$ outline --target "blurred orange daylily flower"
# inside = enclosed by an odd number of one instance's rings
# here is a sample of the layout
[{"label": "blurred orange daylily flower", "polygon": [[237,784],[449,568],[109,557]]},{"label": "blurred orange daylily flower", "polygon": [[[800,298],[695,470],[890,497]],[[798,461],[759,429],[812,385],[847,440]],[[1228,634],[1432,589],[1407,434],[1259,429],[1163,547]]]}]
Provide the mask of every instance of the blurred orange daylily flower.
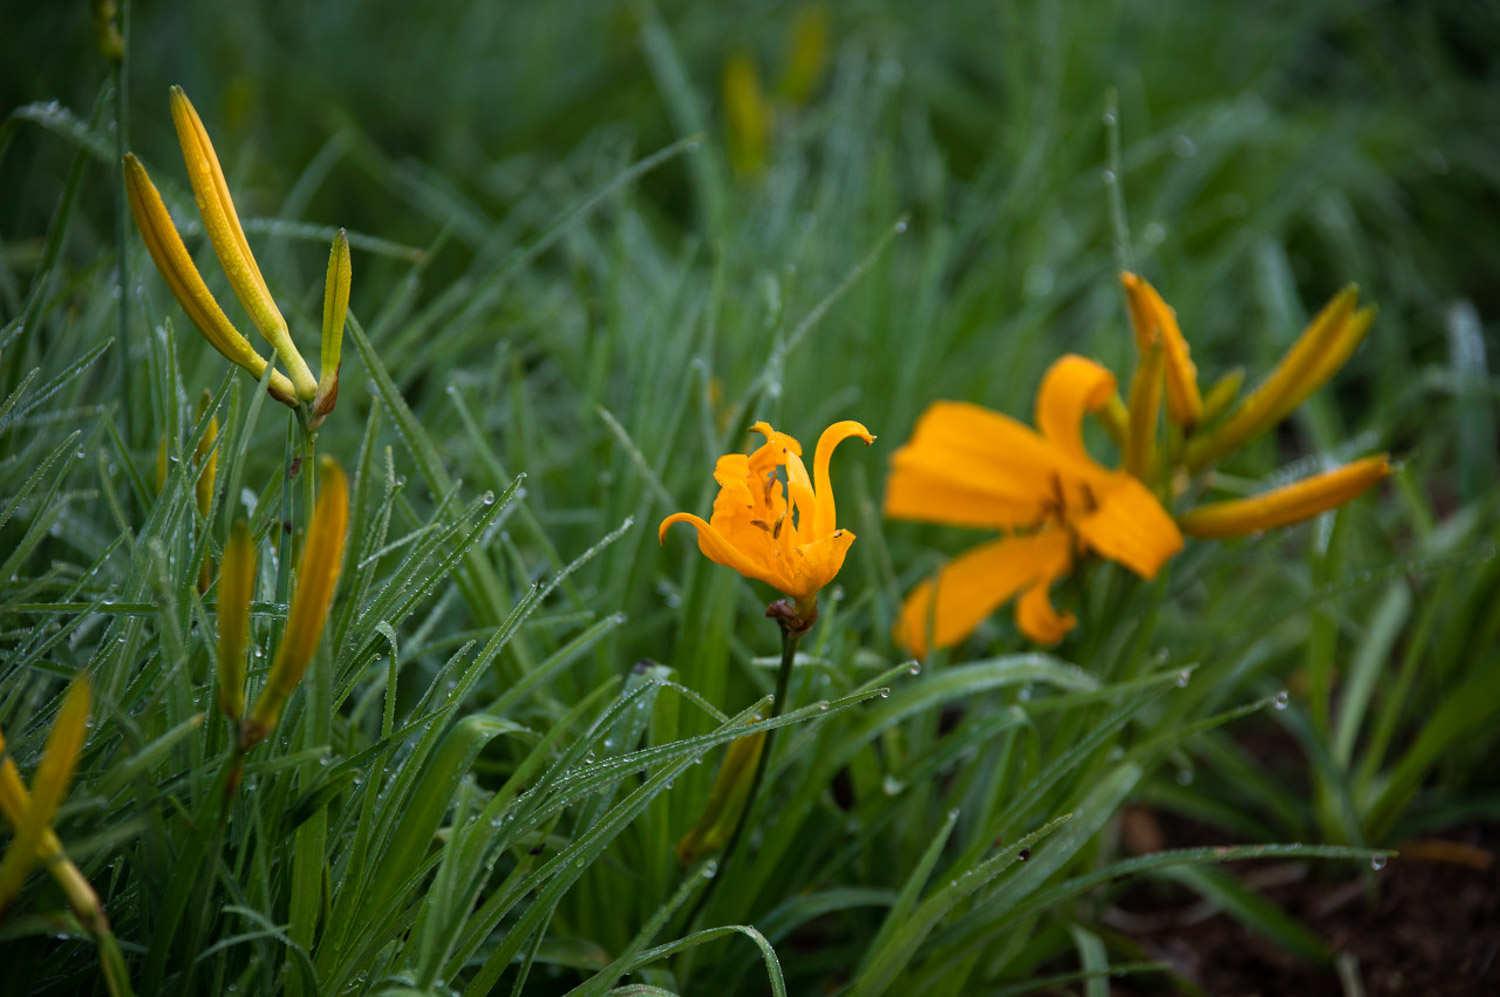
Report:
[{"label": "blurred orange daylily flower", "polygon": [[973,404],[945,401],[933,404],[919,420],[911,441],[893,455],[885,512],[895,518],[1017,531],[963,554],[908,594],[895,629],[897,641],[917,655],[959,642],[996,608],[1017,595],[1016,622],[1026,636],[1040,643],[1056,643],[1076,624],[1072,615],[1057,613],[1047,594],[1052,583],[1070,570],[1078,553],[1095,551],[1149,580],[1183,544],[1181,532],[1154,495],[1133,474],[1100,466],[1085,452],[1082,435],[1083,416],[1106,407],[1115,396],[1115,378],[1107,369],[1079,355],[1064,355],[1044,375],[1034,417],[1040,433],[1014,419]]},{"label": "blurred orange daylily flower", "polygon": [[[1016,619],[1022,632],[1039,643],[1056,643],[1076,622],[1054,610],[1047,596],[1051,582],[1070,570],[1076,555],[1090,551],[1119,562],[1147,580],[1183,545],[1182,534],[1205,538],[1234,537],[1299,522],[1350,501],[1390,473],[1389,459],[1379,454],[1256,496],[1201,505],[1173,517],[1158,497],[1174,499],[1189,490],[1207,468],[1280,422],[1342,366],[1369,330],[1375,310],[1358,307],[1355,288],[1345,288],[1315,317],[1267,379],[1236,404],[1243,373],[1234,370],[1204,393],[1175,312],[1149,282],[1132,273],[1120,274],[1140,360],[1124,403],[1108,370],[1079,356],[1064,356],[1049,369],[1039,393],[1036,418],[1040,434],[1005,416],[965,403],[938,402],[923,415],[910,442],[894,455],[885,508],[890,517],[1019,531],[968,552],[909,593],[894,632],[898,642],[918,655],[961,641],[999,605],[1017,596]],[[1083,450],[1080,422],[1089,412],[1098,416],[1122,450],[1122,469],[1110,471],[1093,462]]]},{"label": "blurred orange daylily flower", "polygon": [[[682,511],[666,517],[659,526],[659,542],[674,523],[688,522],[697,529],[699,549],[709,559],[769,585],[796,601],[799,611],[814,607],[818,592],[836,576],[855,537],[852,532],[836,527],[836,508],[829,472],[830,457],[838,444],[853,436],[872,444],[875,438],[861,423],[847,419],[829,426],[818,439],[811,479],[802,460],[802,446],[793,436],[776,431],[763,420],[750,428],[767,439],[751,454],[732,453],[719,457],[713,474],[720,487],[709,521]],[[784,483],[777,473],[785,470]]]}]

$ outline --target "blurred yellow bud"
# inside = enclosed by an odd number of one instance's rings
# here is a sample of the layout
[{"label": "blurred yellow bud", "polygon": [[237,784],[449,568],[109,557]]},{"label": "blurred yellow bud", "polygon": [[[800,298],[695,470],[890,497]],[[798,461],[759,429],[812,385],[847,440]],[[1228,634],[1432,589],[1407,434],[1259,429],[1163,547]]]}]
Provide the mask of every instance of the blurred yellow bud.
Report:
[{"label": "blurred yellow bud", "polygon": [[685,866],[690,866],[702,857],[722,850],[726,845],[746,804],[767,734],[763,731],[737,739],[730,743],[712,787],[704,810],[697,823],[676,845],[677,858]]},{"label": "blurred yellow bud", "polygon": [[0,797],[4,797],[4,808],[15,834],[0,864],[0,910],[4,909],[19,892],[28,873],[38,860],[49,855],[56,840],[50,826],[68,790],[86,737],[91,692],[87,678],[80,675],[70,686],[49,735],[29,794],[8,757],[4,761],[5,774],[0,779]]},{"label": "blurred yellow bud", "polygon": [[1183,460],[1190,470],[1201,469],[1274,426],[1331,377],[1348,359],[1367,333],[1375,315],[1373,308],[1357,309],[1357,289],[1351,286],[1341,291],[1311,322],[1266,380],[1243,399],[1223,424],[1190,442]]},{"label": "blurred yellow bud", "polygon": [[1382,454],[1359,460],[1334,470],[1249,498],[1211,503],[1196,508],[1179,517],[1179,525],[1184,533],[1201,538],[1220,538],[1243,535],[1296,523],[1348,502],[1387,476],[1391,470],[1388,456]]},{"label": "blurred yellow bud", "polygon": [[[210,417],[206,433],[195,448],[194,461],[201,468],[195,484],[195,498],[197,509],[202,517],[207,518],[211,510],[215,484],[218,455],[217,444],[219,427],[216,414]],[[201,396],[197,414],[200,419],[212,401],[212,394],[205,389]]]},{"label": "blurred yellow bud", "polygon": [[322,635],[341,570],[348,522],[348,494],[346,477],[334,459],[324,456],[320,461],[320,488],[300,557],[286,625],[268,679],[241,731],[241,750],[247,750],[266,737],[278,722],[282,709],[304,675]]},{"label": "blurred yellow bud", "polygon": [[828,35],[828,11],[823,3],[814,3],[802,7],[796,14],[791,28],[788,61],[780,86],[781,93],[793,105],[805,104],[822,79],[827,59]]},{"label": "blurred yellow bud", "polygon": [[1178,325],[1175,310],[1170,307],[1151,284],[1133,273],[1125,272],[1119,276],[1126,292],[1128,309],[1139,353],[1143,356],[1153,344],[1160,344],[1164,357],[1164,373],[1168,414],[1178,425],[1190,428],[1201,421],[1204,407],[1196,379],[1196,368],[1191,359],[1188,344]]},{"label": "blurred yellow bud", "polygon": [[767,162],[773,114],[772,109],[764,94],[755,65],[748,54],[741,52],[731,56],[725,67],[723,79],[723,92],[728,131],[728,148],[730,164],[739,177],[753,177],[762,172]]},{"label": "blurred yellow bud", "polygon": [[1231,370],[1216,381],[1204,396],[1203,403],[1203,422],[1208,423],[1220,416],[1237,398],[1245,380],[1245,370],[1241,366]]}]

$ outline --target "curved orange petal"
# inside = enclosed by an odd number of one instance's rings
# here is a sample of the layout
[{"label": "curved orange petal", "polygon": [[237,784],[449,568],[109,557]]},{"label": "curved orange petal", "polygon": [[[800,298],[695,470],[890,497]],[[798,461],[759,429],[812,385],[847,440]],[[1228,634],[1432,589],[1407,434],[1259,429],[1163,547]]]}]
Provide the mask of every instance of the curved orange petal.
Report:
[{"label": "curved orange petal", "polygon": [[[967,637],[987,616],[1024,589],[1040,587],[1045,595],[1046,585],[1070,566],[1069,540],[1064,530],[1046,529],[1034,534],[1004,538],[978,546],[945,565],[934,579],[924,580],[908,594],[893,632],[897,643],[916,656],[925,656],[931,647],[950,647]],[[1027,617],[1017,617],[1029,637],[1030,608]]]},{"label": "curved orange petal", "polygon": [[699,549],[707,557],[716,563],[729,567],[747,577],[765,582],[779,588],[782,581],[774,572],[771,565],[764,564],[749,556],[734,545],[709,523],[697,516],[686,512],[679,512],[666,517],[659,526],[659,543],[664,541],[667,530],[677,522],[687,522],[694,526],[697,531]]},{"label": "curved orange petal", "polygon": [[1082,422],[1085,415],[1105,406],[1116,390],[1116,380],[1111,372],[1093,361],[1074,354],[1068,354],[1054,362],[1045,375],[1038,393],[1034,420],[1045,439],[1078,460],[1090,460],[1085,450],[1082,435]]},{"label": "curved orange petal", "polygon": [[751,472],[758,474],[766,472],[784,463],[783,454],[789,452],[800,457],[803,453],[800,441],[788,434],[774,430],[768,422],[761,420],[751,425],[751,431],[762,435],[766,438],[764,443],[747,456]]},{"label": "curved orange petal", "polygon": [[940,401],[930,406],[919,419],[911,440],[892,455],[885,506],[887,516],[957,525],[1003,527],[1028,526],[1040,521],[1055,492],[1054,482],[1059,474],[1087,473],[1089,466],[1068,456],[1021,422],[971,403]]},{"label": "curved orange petal", "polygon": [[800,457],[788,451],[786,455],[787,493],[796,511],[797,523],[786,523],[782,531],[782,538],[787,545],[795,543],[810,543],[819,536],[814,530],[815,512],[815,500],[812,482]]},{"label": "curved orange petal", "polygon": [[1056,644],[1076,625],[1076,617],[1071,613],[1057,613],[1050,600],[1050,586],[1071,567],[1071,552],[1062,531],[1055,531],[1062,541],[1049,551],[1050,559],[1044,560],[1041,575],[1017,600],[1015,617],[1018,628],[1032,641],[1046,645]]},{"label": "curved orange petal", "polygon": [[1096,507],[1092,512],[1073,518],[1073,526],[1088,547],[1108,558],[1122,564],[1145,579],[1152,579],[1165,561],[1182,549],[1183,538],[1176,524],[1151,492],[1129,473],[1111,472],[1106,483],[1095,489]]},{"label": "curved orange petal", "polygon": [[814,465],[814,482],[816,501],[813,511],[812,536],[826,536],[836,528],[836,506],[829,470],[831,455],[838,445],[849,438],[857,436],[868,445],[873,443],[875,438],[862,423],[852,420],[843,420],[830,425],[820,436],[815,448]]}]

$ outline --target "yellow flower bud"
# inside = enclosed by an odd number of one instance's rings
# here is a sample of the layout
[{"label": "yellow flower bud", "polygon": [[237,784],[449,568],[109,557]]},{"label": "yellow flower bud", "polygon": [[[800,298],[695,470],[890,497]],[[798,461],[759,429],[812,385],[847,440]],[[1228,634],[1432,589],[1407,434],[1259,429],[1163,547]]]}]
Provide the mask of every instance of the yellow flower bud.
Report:
[{"label": "yellow flower bud", "polygon": [[[140,161],[132,153],[124,156],[124,171],[128,202],[137,225],[158,270],[176,299],[210,344],[227,359],[244,368],[254,377],[261,378],[268,363],[232,324],[210,292],[184,244],[157,189]],[[277,370],[272,372],[268,391],[277,400],[294,407],[298,401],[291,380]]]},{"label": "yellow flower bud", "polygon": [[709,794],[704,810],[697,823],[676,845],[677,858],[685,866],[690,866],[703,856],[722,850],[730,838],[744,808],[764,746],[766,732],[762,731],[734,740],[729,746]]},{"label": "yellow flower bud", "polygon": [[325,456],[320,462],[320,488],[300,558],[285,629],[266,683],[241,731],[241,750],[246,750],[265,738],[278,722],[283,707],[303,677],[320,641],[342,566],[348,519],[348,494],[346,477],[334,459]]},{"label": "yellow flower bud", "polygon": [[1220,538],[1247,534],[1296,523],[1348,502],[1388,475],[1391,469],[1388,456],[1382,454],[1354,462],[1339,468],[1260,495],[1242,499],[1211,503],[1193,509],[1179,518],[1179,527],[1188,535],[1205,538]]},{"label": "yellow flower bud", "polygon": [[325,279],[319,384],[313,407],[314,418],[320,421],[334,408],[338,396],[342,340],[347,313],[352,274],[349,246],[346,232],[341,228],[336,234],[332,244]]},{"label": "yellow flower bud", "polygon": [[287,370],[301,400],[311,400],[316,391],[316,380],[291,339],[287,324],[269,291],[243,231],[220,163],[202,121],[183,90],[174,86],[171,91],[171,110],[191,185],[208,235],[232,288]]},{"label": "yellow flower bud", "polygon": [[0,865],[0,910],[4,909],[18,893],[27,875],[38,859],[47,855],[56,839],[51,830],[51,823],[69,788],[87,732],[87,722],[90,706],[90,690],[87,678],[80,675],[71,685],[51,729],[29,795],[8,756],[4,761],[5,775],[0,780],[0,796],[5,798],[5,810],[15,833]]}]

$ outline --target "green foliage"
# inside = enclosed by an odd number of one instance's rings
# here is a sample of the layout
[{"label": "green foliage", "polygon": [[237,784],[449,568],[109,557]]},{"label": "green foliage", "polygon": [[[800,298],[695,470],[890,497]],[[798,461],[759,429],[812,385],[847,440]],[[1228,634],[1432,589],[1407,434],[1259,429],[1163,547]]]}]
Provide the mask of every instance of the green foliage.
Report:
[{"label": "green foliage", "polygon": [[[671,3],[132,10],[125,93],[83,28],[48,11],[21,19],[0,83],[0,429],[0,714],[9,756],[29,778],[71,677],[89,674],[95,702],[88,740],[55,830],[107,909],[119,950],[105,950],[41,872],[0,922],[7,990],[98,992],[122,962],[140,993],[606,993],[1009,992],[1160,971],[1100,924],[1123,882],[1146,877],[1193,891],[1305,958],[1328,958],[1324,941],[1216,867],[1231,860],[1302,856],[1344,873],[1429,830],[1496,812],[1494,703],[1500,702],[1494,351],[1496,241],[1476,234],[1472,204],[1496,195],[1493,98],[1467,60],[1500,36],[1470,5],[1245,7],[871,2],[833,9],[829,73],[807,105],[777,104],[767,172],[739,181],[728,171],[717,86],[734,14],[715,5]],[[1392,488],[1301,528],[1229,545],[1193,544],[1155,585],[1093,564],[1057,593],[1080,616],[1078,631],[1050,653],[1028,653],[1002,613],[951,654],[909,664],[888,637],[900,597],[968,538],[880,518],[882,464],[932,399],[965,398],[1022,416],[1045,364],[1075,350],[1124,372],[1132,345],[1113,272],[1123,256],[1175,304],[1207,383],[1236,365],[1265,371],[1314,308],[1349,279],[1382,308],[1372,336],[1338,383],[1225,469],[1223,486],[1251,490],[1290,455],[1305,469],[1384,446],[1405,460]],[[198,95],[271,287],[303,289],[280,303],[305,349],[322,323],[315,272],[338,225],[348,226],[354,278],[338,406],[316,437],[352,478],[345,574],[310,674],[230,794],[236,732],[215,709],[216,597],[197,583],[243,515],[261,554],[251,618],[250,696],[261,687],[277,644],[311,487],[296,421],[201,342],[120,220],[117,145],[172,163],[166,83]],[[786,713],[764,720],[778,660],[763,591],[653,528],[670,511],[708,512],[712,465],[761,417],[808,440],[835,418],[861,418],[881,440],[835,464],[841,522],[860,537],[796,658]],[[780,729],[739,855],[681,869],[672,847],[697,819],[728,741]],[[1127,800],[1194,819],[1243,844],[1124,856],[1114,829]],[[791,11],[773,4],[743,25],[753,53],[775,78]],[[209,413],[219,416],[218,488],[206,517],[193,501]],[[202,260],[186,186],[161,169],[162,195]],[[1111,180],[1103,112],[1114,89],[1121,143]],[[36,67],[37,38],[65,39],[54,65]],[[164,440],[168,473],[157,491],[152,460]]]}]

